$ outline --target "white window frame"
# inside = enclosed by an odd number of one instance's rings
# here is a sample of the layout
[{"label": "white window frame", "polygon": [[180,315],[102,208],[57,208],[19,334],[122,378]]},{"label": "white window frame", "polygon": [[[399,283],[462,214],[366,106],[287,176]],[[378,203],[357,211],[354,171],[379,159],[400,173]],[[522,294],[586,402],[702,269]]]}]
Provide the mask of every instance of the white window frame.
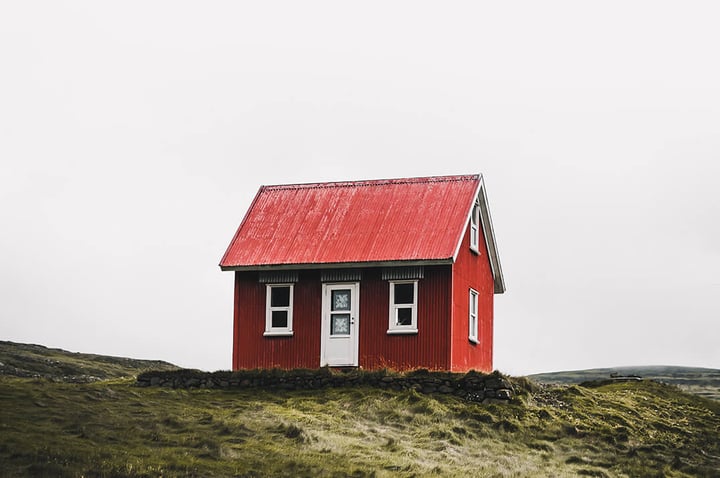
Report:
[{"label": "white window frame", "polygon": [[471,212],[470,223],[470,248],[474,253],[480,254],[479,246],[480,228],[480,204],[477,200],[474,204]]},{"label": "white window frame", "polygon": [[[389,323],[388,334],[415,334],[418,332],[417,323],[418,286],[418,280],[398,280],[396,281],[389,281],[390,292],[389,305]],[[399,284],[413,284],[413,304],[395,304],[395,285]],[[398,310],[411,308],[411,325],[397,325],[397,318]]]},{"label": "white window frame", "polygon": [[[283,284],[266,284],[266,324],[264,336],[293,336],[293,331],[292,327],[293,323],[293,310],[294,284],[290,283],[285,283]],[[289,288],[289,301],[288,306],[281,306],[271,307],[271,296],[273,288],[279,288],[281,287],[285,287]],[[287,327],[272,327],[272,311],[287,311]]]},{"label": "white window frame", "polygon": [[471,288],[469,290],[469,311],[468,315],[469,335],[469,340],[477,345],[479,343],[478,324],[478,314],[479,308],[478,304],[479,300],[479,295],[477,291]]}]

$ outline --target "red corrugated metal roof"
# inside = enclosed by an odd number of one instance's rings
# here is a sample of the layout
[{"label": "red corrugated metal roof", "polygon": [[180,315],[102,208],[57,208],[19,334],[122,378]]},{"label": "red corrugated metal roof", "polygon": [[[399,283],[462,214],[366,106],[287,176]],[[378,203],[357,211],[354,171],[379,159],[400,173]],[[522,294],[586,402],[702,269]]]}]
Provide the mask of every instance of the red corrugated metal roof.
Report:
[{"label": "red corrugated metal roof", "polygon": [[451,176],[270,186],[261,187],[220,263],[223,269],[246,268],[274,265],[327,264],[402,261],[451,260],[461,239],[481,181],[480,175]]}]

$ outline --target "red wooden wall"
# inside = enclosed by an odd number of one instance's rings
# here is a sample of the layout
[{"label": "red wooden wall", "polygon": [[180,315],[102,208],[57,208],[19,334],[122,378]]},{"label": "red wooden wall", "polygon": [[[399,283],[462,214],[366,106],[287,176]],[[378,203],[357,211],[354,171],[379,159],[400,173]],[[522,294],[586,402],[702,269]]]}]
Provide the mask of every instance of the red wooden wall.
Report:
[{"label": "red wooden wall", "polygon": [[258,282],[258,274],[254,272],[236,272],[235,300],[235,312],[233,369],[264,368],[318,368],[320,363],[321,293],[321,284],[318,271],[301,272],[301,280],[294,285],[293,322],[294,335],[289,337],[264,337],[265,319],[266,284]]},{"label": "red wooden wall", "polygon": [[[359,354],[359,365],[365,369],[392,368],[398,370],[421,368],[448,370],[449,366],[451,284],[450,279],[451,270],[449,266],[425,266],[424,278],[418,281],[418,333],[409,335],[388,335],[389,297],[389,281],[382,280],[379,269],[365,269],[360,283]],[[257,272],[235,272],[235,300],[233,369],[262,368],[318,368],[320,360],[322,286],[319,271],[301,271],[299,281],[294,285],[293,322],[294,335],[290,337],[264,337],[266,285],[258,282]]]},{"label": "red wooden wall", "polygon": [[[453,265],[453,290],[451,356],[451,371],[463,372],[472,369],[484,371],[491,371],[493,367],[493,311],[494,283],[485,241],[480,227],[479,255],[470,250],[469,225],[460,246],[456,261]],[[470,287],[478,292],[478,345],[469,340],[469,291]]]},{"label": "red wooden wall", "polygon": [[[484,243],[480,257],[470,253],[466,234],[456,264],[424,267],[424,278],[418,281],[418,333],[407,335],[388,335],[389,297],[389,282],[381,279],[380,269],[365,269],[360,283],[359,346],[359,365],[365,369],[392,368],[398,370],[421,368],[462,371],[471,369],[492,370],[492,305],[493,285]],[[235,272],[235,299],[233,369],[264,368],[318,368],[320,363],[322,286],[319,270],[300,271],[300,280],[294,285],[293,320],[294,335],[290,337],[264,337],[266,286],[259,282],[257,272]],[[471,283],[480,294],[479,303],[480,345],[471,344],[468,339],[468,288]],[[451,314],[455,320],[451,326]],[[451,280],[453,270],[456,277]]]},{"label": "red wooden wall", "polygon": [[360,289],[360,315],[359,362],[361,367],[369,369],[390,368],[397,370],[421,368],[447,370],[449,366],[449,353],[450,333],[449,322],[450,300],[450,278],[451,268],[447,266],[425,266],[424,271],[424,278],[418,280],[418,333],[406,335],[398,334],[388,335],[389,317],[389,282],[381,279],[379,270],[370,270],[364,273]]}]

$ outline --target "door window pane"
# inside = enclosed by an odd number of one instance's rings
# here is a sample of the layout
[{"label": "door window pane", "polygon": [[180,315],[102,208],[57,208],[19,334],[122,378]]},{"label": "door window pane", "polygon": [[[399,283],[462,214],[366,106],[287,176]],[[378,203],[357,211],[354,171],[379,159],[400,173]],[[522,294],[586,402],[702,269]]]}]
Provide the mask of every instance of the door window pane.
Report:
[{"label": "door window pane", "polygon": [[331,317],[331,335],[346,335],[350,334],[350,314],[333,314]]},{"label": "door window pane", "polygon": [[341,290],[332,290],[332,311],[349,311],[351,306],[350,290],[345,289]]}]

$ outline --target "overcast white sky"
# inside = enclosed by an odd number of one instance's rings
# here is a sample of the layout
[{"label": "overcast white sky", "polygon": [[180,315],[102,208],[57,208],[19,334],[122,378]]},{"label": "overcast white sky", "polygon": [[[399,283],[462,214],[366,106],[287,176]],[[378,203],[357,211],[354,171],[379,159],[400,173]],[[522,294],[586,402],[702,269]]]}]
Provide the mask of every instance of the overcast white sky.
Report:
[{"label": "overcast white sky", "polygon": [[213,370],[231,367],[232,276],[216,267],[259,185],[268,184],[471,173],[484,173],[508,291],[496,297],[495,367],[510,374],[617,365],[672,364],[720,368],[720,60],[720,5],[716,2],[201,2],[7,2],[0,3],[0,339],[41,344],[81,352],[168,360],[182,366]]}]

